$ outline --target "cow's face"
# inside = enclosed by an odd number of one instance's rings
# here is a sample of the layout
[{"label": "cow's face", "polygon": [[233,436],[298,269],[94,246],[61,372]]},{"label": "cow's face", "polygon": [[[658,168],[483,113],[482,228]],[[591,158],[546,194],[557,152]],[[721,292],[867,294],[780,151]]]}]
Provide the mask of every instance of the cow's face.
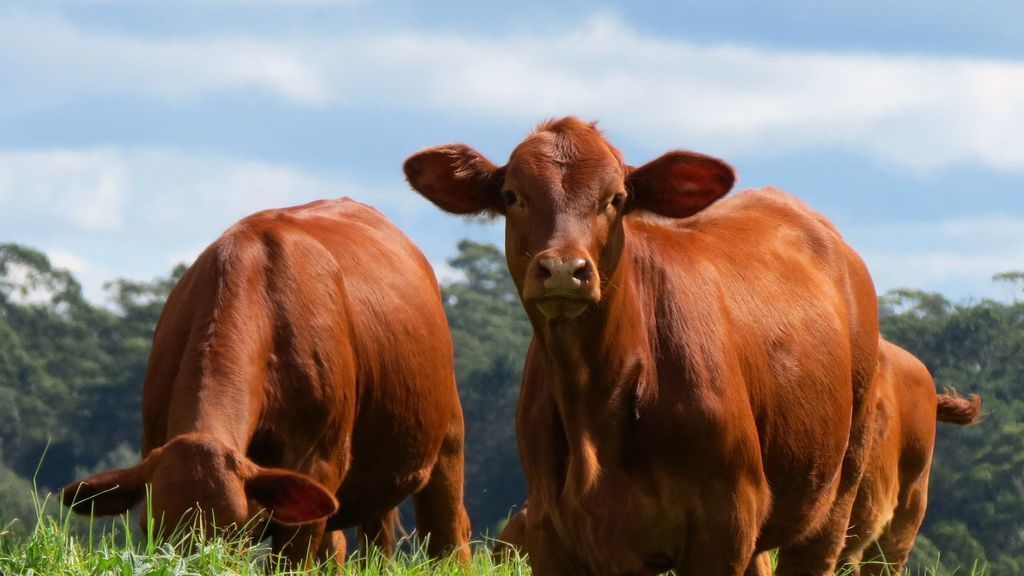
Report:
[{"label": "cow's face", "polygon": [[637,169],[623,164],[620,155],[593,125],[569,118],[542,125],[514,150],[507,165],[499,168],[468,147],[456,145],[428,149],[410,157],[405,164],[406,177],[415,189],[446,211],[465,215],[488,211],[506,216],[506,255],[511,273],[528,313],[538,312],[548,319],[572,319],[602,300],[602,289],[615,273],[625,244],[623,217],[631,210],[642,209],[670,217],[685,217],[695,214],[729,191],[736,177],[730,167],[717,159],[689,152],[671,152]]},{"label": "cow's face", "polygon": [[[80,514],[110,515],[123,513],[146,496],[146,486],[150,485],[151,501],[148,507],[156,524],[167,533],[179,526],[199,521],[205,535],[212,535],[216,530],[235,529],[249,525],[252,519],[266,510],[274,521],[289,524],[300,524],[324,519],[336,510],[337,502],[329,491],[310,477],[286,470],[261,468],[233,449],[207,435],[188,434],[179,436],[152,452],[138,466],[104,472],[71,484],[64,489],[62,502]],[[142,514],[139,521],[145,527],[146,515]]]},{"label": "cow's face", "polygon": [[617,152],[605,143],[590,126],[586,126],[583,133],[541,131],[532,135],[515,149],[505,169],[500,193],[506,218],[506,254],[511,274],[528,309],[535,308],[547,318],[573,318],[601,300],[602,279],[608,278],[616,266],[622,245],[622,218],[628,195],[625,184],[625,169]]}]

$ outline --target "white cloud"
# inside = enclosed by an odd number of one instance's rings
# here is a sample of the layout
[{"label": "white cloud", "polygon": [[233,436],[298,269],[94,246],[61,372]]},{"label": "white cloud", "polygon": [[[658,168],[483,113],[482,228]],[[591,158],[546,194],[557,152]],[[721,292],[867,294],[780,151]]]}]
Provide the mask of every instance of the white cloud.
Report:
[{"label": "white cloud", "polygon": [[885,253],[868,253],[864,255],[869,267],[881,290],[885,290],[898,287],[917,287],[926,288],[940,286],[944,283],[955,281],[986,281],[999,272],[1011,271],[1024,269],[1024,259],[1004,251],[993,254],[986,254],[966,251],[954,252],[936,250],[916,251],[904,251],[899,254]]},{"label": "white cloud", "polygon": [[[87,151],[26,151],[0,152],[0,209],[10,217],[18,213],[20,220],[57,218],[81,231],[112,231],[121,228],[127,195],[128,177],[115,155],[109,150],[95,149]],[[0,221],[6,220],[5,216],[0,216]]]},{"label": "white cloud", "polygon": [[444,284],[466,280],[466,273],[453,267],[444,259],[436,259],[429,261],[432,267],[439,284]]},{"label": "white cloud", "polygon": [[[308,7],[345,7],[369,4],[373,0],[184,0],[178,4],[186,3],[212,5],[245,5],[249,7],[263,5],[293,8]],[[57,4],[73,5],[78,4],[135,4],[139,0],[56,0]]]},{"label": "white cloud", "polygon": [[10,16],[0,20],[0,70],[19,81],[5,85],[9,106],[15,110],[65,102],[83,97],[112,95],[156,98],[176,103],[231,90],[251,89],[264,90],[303,105],[318,106],[326,103],[327,95],[316,72],[305,63],[304,58],[283,44],[238,37],[220,37],[209,39],[154,39],[80,29],[67,21],[52,17]]},{"label": "white cloud", "polygon": [[[569,34],[546,37],[482,38],[444,36],[421,33],[394,34],[358,41],[364,56],[357,62],[337,62],[329,76],[337,81],[332,89],[350,97],[370,98],[372,94],[408,105],[491,116],[513,116],[529,122],[547,115],[575,114],[605,120],[605,125],[637,140],[672,147],[689,141],[725,151],[787,149],[839,145],[854,148],[895,163],[924,169],[959,163],[979,163],[993,169],[1024,171],[1024,62],[856,53],[803,52],[730,45],[702,45],[641,35],[612,18],[597,18]],[[377,67],[389,71],[357,86],[337,80],[370,75],[365,67]],[[353,48],[349,41],[341,40],[325,55]]]},{"label": "white cloud", "polygon": [[147,38],[79,28],[65,20],[9,17],[0,22],[0,66],[21,73],[22,81],[8,86],[21,95],[20,105],[69,100],[83,96],[123,94],[176,101],[197,99],[220,91],[262,89],[300,106],[353,105],[469,114],[494,119],[517,119],[528,125],[546,116],[572,113],[601,120],[616,133],[655,147],[698,146],[726,153],[790,150],[824,146],[844,146],[898,165],[927,169],[955,164],[978,164],[997,170],[1024,172],[1024,62],[971,58],[788,50],[737,45],[707,44],[642,35],[615,18],[598,16],[569,32],[548,35],[498,34],[483,36],[374,30],[356,34],[248,38],[240,35],[205,38]]},{"label": "white cloud", "polygon": [[933,222],[904,223],[882,227],[855,229],[850,231],[851,242],[862,245],[861,253],[870,270],[880,291],[901,287],[912,287],[945,293],[968,293],[978,296],[1005,297],[1005,290],[989,280],[997,273],[1009,271],[1024,271],[1024,219],[1000,216],[951,219]]},{"label": "white cloud", "polygon": [[0,279],[0,288],[10,300],[18,304],[37,305],[51,303],[54,296],[58,293],[62,286],[49,286],[46,282],[39,279],[37,274],[33,268],[17,262],[11,262],[6,265],[5,273]]},{"label": "white cloud", "polygon": [[198,0],[204,2],[214,2],[224,4],[244,4],[249,6],[262,4],[265,5],[295,8],[304,7],[324,7],[328,6],[337,7],[346,7],[362,5],[371,3],[372,0]]},{"label": "white cloud", "polygon": [[[98,265],[76,253],[60,248],[55,248],[44,251],[54,267],[64,269],[71,272],[80,285],[86,298],[94,302],[103,302],[105,294],[105,284],[112,280],[115,276],[114,272],[105,265]],[[48,296],[43,302],[50,301]]]},{"label": "white cloud", "polygon": [[105,148],[93,149],[0,152],[0,226],[7,241],[23,242],[45,250],[55,265],[75,272],[91,301],[103,301],[103,283],[117,276],[145,278],[166,274],[174,263],[193,260],[200,250],[238,219],[261,209],[299,204],[320,198],[371,192],[373,188],[359,187],[338,175],[315,175],[290,166],[229,158],[206,157],[159,149],[126,150]]},{"label": "white cloud", "polygon": [[69,251],[60,249],[55,249],[47,252],[46,254],[51,263],[54,267],[64,269],[76,274],[80,273],[89,268],[89,263]]}]

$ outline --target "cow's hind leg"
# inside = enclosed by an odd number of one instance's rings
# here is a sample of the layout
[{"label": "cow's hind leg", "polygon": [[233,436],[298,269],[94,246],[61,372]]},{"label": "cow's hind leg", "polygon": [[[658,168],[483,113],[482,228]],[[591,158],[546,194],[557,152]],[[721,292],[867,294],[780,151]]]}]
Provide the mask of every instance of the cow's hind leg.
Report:
[{"label": "cow's hind leg", "polygon": [[926,471],[921,482],[907,491],[907,495],[902,495],[896,509],[892,520],[878,540],[863,553],[865,558],[876,557],[874,561],[865,563],[861,569],[864,576],[894,575],[901,573],[925,515],[927,500],[928,475]]},{"label": "cow's hind leg", "polygon": [[875,403],[870,401],[876,366],[877,344],[877,326],[875,336],[871,336],[876,348],[865,347],[861,352],[866,357],[870,356],[870,363],[862,358],[855,365],[867,368],[853,373],[853,410],[850,438],[843,461],[836,498],[818,532],[803,542],[780,549],[779,560],[776,573],[781,576],[832,576],[845,543],[853,508],[869,455],[874,429]]},{"label": "cow's hind leg", "polygon": [[779,560],[776,572],[779,576],[832,576],[845,541],[852,501],[855,491],[838,500],[829,511],[829,516],[818,532],[800,544],[781,548],[779,554]]},{"label": "cow's hind leg", "polygon": [[416,513],[417,532],[428,541],[427,553],[435,558],[454,551],[459,560],[468,562],[470,557],[469,542],[470,524],[463,502],[463,481],[464,467],[462,414],[458,411],[443,442],[438,459],[424,488],[413,496]]}]

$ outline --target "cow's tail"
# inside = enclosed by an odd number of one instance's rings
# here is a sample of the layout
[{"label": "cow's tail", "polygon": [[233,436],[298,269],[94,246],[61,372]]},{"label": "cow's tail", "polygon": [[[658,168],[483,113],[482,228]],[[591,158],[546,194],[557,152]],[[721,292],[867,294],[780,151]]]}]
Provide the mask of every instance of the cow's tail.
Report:
[{"label": "cow's tail", "polygon": [[947,389],[946,393],[937,395],[937,419],[942,422],[960,425],[968,425],[976,423],[981,415],[981,397],[976,394],[972,394],[965,398],[960,396],[952,389]]}]

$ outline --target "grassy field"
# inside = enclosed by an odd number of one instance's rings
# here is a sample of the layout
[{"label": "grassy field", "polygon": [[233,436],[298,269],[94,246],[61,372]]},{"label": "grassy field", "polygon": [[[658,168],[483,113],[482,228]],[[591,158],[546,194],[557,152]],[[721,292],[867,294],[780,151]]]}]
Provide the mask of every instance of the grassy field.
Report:
[{"label": "grassy field", "polygon": [[472,563],[463,565],[451,558],[439,560],[430,559],[415,545],[408,543],[402,548],[412,549],[389,560],[372,549],[366,556],[354,555],[342,570],[332,562],[306,569],[296,569],[279,562],[269,554],[268,543],[241,538],[215,538],[194,545],[187,530],[179,529],[166,538],[155,537],[152,527],[140,536],[140,530],[134,529],[134,519],[125,515],[113,521],[85,522],[56,504],[52,498],[34,496],[36,515],[29,524],[19,519],[0,528],[0,575],[135,575],[160,576],[231,574],[244,575],[293,575],[328,576],[339,574],[366,576],[407,576],[430,575],[451,576],[474,575],[515,576],[531,573],[527,562],[521,559],[494,564],[485,543],[476,543]]},{"label": "grassy field", "polygon": [[[353,557],[343,569],[333,563],[302,570],[295,570],[275,562],[264,543],[256,543],[243,539],[227,540],[219,538],[191,546],[186,531],[180,530],[165,539],[156,538],[151,529],[141,537],[131,530],[131,520],[125,516],[100,528],[97,524],[84,523],[55,505],[49,498],[36,499],[37,517],[31,520],[34,526],[22,525],[19,531],[13,523],[0,528],[0,575],[135,575],[160,576],[233,574],[240,575],[291,575],[328,576],[338,574],[361,576],[415,576],[424,575],[459,576],[465,575],[514,576],[530,574],[528,563],[521,558],[499,563],[492,562],[486,542],[476,543],[472,563],[463,566],[452,559],[432,560],[419,551],[400,553],[392,560],[371,551],[366,557]],[[925,569],[913,573],[922,576],[989,576],[983,568],[976,566],[951,572]],[[837,576],[848,576],[852,570],[845,568],[837,572]]]}]

